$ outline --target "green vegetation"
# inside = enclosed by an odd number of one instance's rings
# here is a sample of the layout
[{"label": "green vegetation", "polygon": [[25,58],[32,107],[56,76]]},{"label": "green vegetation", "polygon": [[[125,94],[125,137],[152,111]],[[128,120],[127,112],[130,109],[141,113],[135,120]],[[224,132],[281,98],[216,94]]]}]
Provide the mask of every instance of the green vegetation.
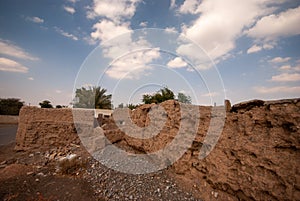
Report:
[{"label": "green vegetation", "polygon": [[107,90],[103,88],[94,86],[87,88],[83,87],[79,89],[76,89],[75,103],[73,103],[74,107],[77,108],[87,108],[106,109],[111,109],[112,107],[112,103],[111,101],[112,95],[106,95]]},{"label": "green vegetation", "polygon": [[45,100],[41,102],[38,104],[42,107],[40,108],[53,108],[53,107],[50,101],[49,100]]},{"label": "green vegetation", "polygon": [[9,98],[5,99],[0,99],[0,114],[3,115],[19,115],[19,112],[21,108],[24,104],[25,103],[19,100],[21,99],[13,98]]},{"label": "green vegetation", "polygon": [[129,104],[126,106],[131,110],[135,109],[140,105]]},{"label": "green vegetation", "polygon": [[171,90],[166,87],[163,87],[165,88],[159,90],[159,91],[152,95],[148,94],[144,94],[142,99],[143,103],[148,104],[155,103],[159,103],[163,102],[167,100],[171,100],[174,99],[175,95],[174,94]]},{"label": "green vegetation", "polygon": [[179,92],[177,97],[178,101],[182,103],[191,104],[192,103],[191,98],[191,97],[186,95],[183,93]]}]

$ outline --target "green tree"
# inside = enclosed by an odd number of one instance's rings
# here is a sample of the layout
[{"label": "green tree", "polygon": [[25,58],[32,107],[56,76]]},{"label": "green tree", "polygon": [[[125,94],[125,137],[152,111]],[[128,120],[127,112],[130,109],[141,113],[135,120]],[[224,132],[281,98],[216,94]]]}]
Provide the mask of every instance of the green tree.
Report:
[{"label": "green tree", "polygon": [[19,112],[21,108],[24,104],[25,103],[19,100],[21,99],[13,98],[9,98],[5,99],[0,99],[0,114],[3,115],[19,115]]},{"label": "green tree", "polygon": [[152,96],[149,94],[144,94],[142,100],[145,104],[151,104],[152,102]]},{"label": "green tree", "polygon": [[40,108],[53,108],[53,107],[50,101],[49,100],[45,100],[41,102],[38,104],[42,107]]},{"label": "green tree", "polygon": [[135,105],[131,103],[126,106],[131,110],[135,109],[139,106],[137,105]]},{"label": "green tree", "polygon": [[183,93],[179,92],[177,97],[179,102],[186,103],[187,104],[191,104],[192,103],[191,98],[192,97],[188,96]]},{"label": "green tree", "polygon": [[91,87],[87,88],[83,87],[79,89],[76,89],[75,101],[74,106],[76,108],[87,108],[106,109],[111,109],[112,105],[111,99],[112,97],[112,95],[106,95],[107,90],[103,88],[94,86],[95,87]]},{"label": "green tree", "polygon": [[142,101],[146,104],[156,103],[160,103],[165,101],[167,100],[171,100],[175,98],[174,94],[169,88],[165,87],[164,88],[159,90],[159,91],[152,95],[148,94],[144,94],[143,97]]}]

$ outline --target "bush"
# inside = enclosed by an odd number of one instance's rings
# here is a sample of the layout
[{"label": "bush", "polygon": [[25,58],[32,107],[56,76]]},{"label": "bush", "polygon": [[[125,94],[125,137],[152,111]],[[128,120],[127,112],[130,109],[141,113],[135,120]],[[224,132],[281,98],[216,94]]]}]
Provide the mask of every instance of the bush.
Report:
[{"label": "bush", "polygon": [[5,99],[0,99],[0,114],[3,115],[19,115],[19,112],[21,108],[24,104],[25,103],[19,100],[21,99],[13,98],[9,98]]}]

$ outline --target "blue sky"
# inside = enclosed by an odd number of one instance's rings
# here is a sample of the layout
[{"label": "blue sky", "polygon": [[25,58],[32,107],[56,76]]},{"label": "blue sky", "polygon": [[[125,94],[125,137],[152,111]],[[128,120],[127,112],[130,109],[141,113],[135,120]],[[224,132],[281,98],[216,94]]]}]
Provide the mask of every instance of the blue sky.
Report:
[{"label": "blue sky", "polygon": [[[87,1],[79,0],[49,1],[31,0],[24,1],[10,0],[1,0],[0,5],[0,93],[2,98],[17,97],[32,105],[37,105],[41,101],[47,99],[53,103],[67,105],[72,101],[73,89],[81,86],[100,85],[113,94],[115,104],[132,102],[136,103],[140,102],[142,94],[154,92],[163,86],[169,86],[175,93],[183,92],[191,96],[194,103],[203,104],[222,103],[224,98],[228,98],[234,103],[251,99],[275,99],[300,97],[300,2],[293,0],[253,0],[249,1],[229,0],[161,0],[101,0]],[[181,36],[190,42],[183,43]]]}]

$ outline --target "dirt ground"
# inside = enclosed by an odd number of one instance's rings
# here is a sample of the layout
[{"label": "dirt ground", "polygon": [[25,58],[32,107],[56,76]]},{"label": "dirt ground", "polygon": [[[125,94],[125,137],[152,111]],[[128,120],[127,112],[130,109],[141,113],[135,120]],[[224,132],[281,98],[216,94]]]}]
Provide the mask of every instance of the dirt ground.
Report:
[{"label": "dirt ground", "polygon": [[14,143],[11,143],[0,147],[0,159],[1,163],[0,176],[0,200],[73,200],[105,200],[100,198],[98,199],[94,196],[93,190],[89,182],[81,177],[75,177],[71,175],[56,174],[54,164],[46,164],[47,162],[40,155],[33,156],[25,152],[17,152],[13,151]]},{"label": "dirt ground", "polygon": [[81,147],[77,146],[71,151],[78,156],[75,163],[61,165],[59,158],[67,153],[61,153],[57,148],[50,151],[41,152],[37,150],[29,152],[18,152],[14,151],[14,142],[7,145],[0,146],[0,200],[18,200],[39,201],[70,200],[74,201],[89,200],[201,200],[197,194],[197,190],[180,184],[176,180],[172,175],[172,171],[167,169],[156,173],[141,175],[130,175],[114,171],[105,167],[90,157]]}]

